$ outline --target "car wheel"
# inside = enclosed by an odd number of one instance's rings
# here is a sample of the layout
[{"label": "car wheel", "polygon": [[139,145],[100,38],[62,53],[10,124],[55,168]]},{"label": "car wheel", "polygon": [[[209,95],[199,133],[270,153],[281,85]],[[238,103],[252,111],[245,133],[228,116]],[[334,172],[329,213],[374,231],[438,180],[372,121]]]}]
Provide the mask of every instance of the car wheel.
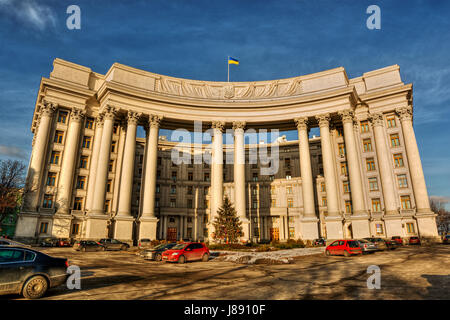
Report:
[{"label": "car wheel", "polygon": [[180,256],[178,260],[178,263],[183,264],[187,261],[186,260],[185,256]]},{"label": "car wheel", "polygon": [[344,255],[345,257],[349,257],[350,255],[351,254],[347,251],[344,251]]},{"label": "car wheel", "polygon": [[156,254],[154,260],[157,261],[161,261],[162,259],[162,258],[161,254],[157,253],[159,254]]},{"label": "car wheel", "polygon": [[127,251],[126,250],[129,248],[125,245],[122,245],[121,250]]},{"label": "car wheel", "polygon": [[82,247],[81,250],[82,252],[86,252],[86,248],[84,247]]},{"label": "car wheel", "polygon": [[330,256],[331,254],[329,250],[325,250],[325,254],[326,256]]},{"label": "car wheel", "polygon": [[208,262],[209,260],[209,255],[208,254],[204,254],[202,257],[202,262]]},{"label": "car wheel", "polygon": [[48,284],[46,279],[42,276],[35,276],[31,278],[25,283],[25,284],[23,288],[22,294],[25,298],[30,299],[37,299],[43,296],[46,292],[48,288]]}]

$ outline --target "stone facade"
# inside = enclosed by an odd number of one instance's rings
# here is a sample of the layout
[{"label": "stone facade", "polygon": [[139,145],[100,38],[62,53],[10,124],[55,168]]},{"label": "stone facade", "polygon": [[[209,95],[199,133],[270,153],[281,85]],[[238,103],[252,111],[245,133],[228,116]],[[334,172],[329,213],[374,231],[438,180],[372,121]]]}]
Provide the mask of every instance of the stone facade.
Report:
[{"label": "stone facade", "polygon": [[[16,239],[35,240],[40,237],[57,237],[91,239],[112,237],[129,242],[144,238],[176,240],[187,238],[194,240],[211,240],[212,221],[225,196],[231,199],[243,224],[244,232],[243,240],[300,239],[310,240],[323,236],[329,239],[346,238],[413,236],[437,237],[435,216],[430,209],[425,181],[412,123],[412,85],[402,83],[397,65],[366,73],[361,77],[349,80],[343,67],[310,75],[273,81],[230,83],[199,81],[171,78],[117,64],[113,65],[106,75],[100,75],[83,66],[56,59],[50,77],[42,79],[31,128],[34,136],[24,204],[17,223]],[[159,129],[185,129],[193,131],[196,121],[201,121],[200,131],[210,130],[213,144],[182,145],[159,138]],[[298,140],[265,144],[245,144],[244,134],[254,129],[298,130]],[[250,163],[250,156],[262,148],[270,149],[279,147],[278,170],[273,174],[260,174],[265,166],[258,157],[257,163]],[[180,149],[193,156],[212,154],[212,162],[174,164],[172,154]],[[227,129],[232,130],[234,143],[222,143]],[[309,130],[314,127],[320,128],[320,137],[309,138]],[[147,138],[136,138],[139,125],[145,128]],[[224,159],[234,159],[231,165]]]}]

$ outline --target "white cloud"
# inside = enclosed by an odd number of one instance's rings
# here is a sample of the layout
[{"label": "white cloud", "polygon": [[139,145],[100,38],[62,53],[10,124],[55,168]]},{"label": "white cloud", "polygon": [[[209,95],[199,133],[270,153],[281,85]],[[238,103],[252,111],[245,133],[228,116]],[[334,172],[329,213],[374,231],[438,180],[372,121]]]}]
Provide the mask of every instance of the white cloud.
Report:
[{"label": "white cloud", "polygon": [[0,145],[0,156],[2,156],[21,159],[26,160],[28,157],[28,153],[23,150],[17,147],[11,146]]},{"label": "white cloud", "polygon": [[25,0],[21,1],[5,0],[0,0],[0,11],[1,11],[14,17],[20,21],[34,28],[36,28],[42,31],[50,27],[55,27],[57,19],[53,9],[48,6],[37,3],[35,0]]}]

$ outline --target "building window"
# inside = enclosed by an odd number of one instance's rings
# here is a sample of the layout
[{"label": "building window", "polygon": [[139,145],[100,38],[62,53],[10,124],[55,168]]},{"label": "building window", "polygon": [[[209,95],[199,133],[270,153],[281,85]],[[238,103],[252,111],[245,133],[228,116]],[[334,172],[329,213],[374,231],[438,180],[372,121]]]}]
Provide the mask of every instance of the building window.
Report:
[{"label": "building window", "polygon": [[406,188],[408,187],[407,178],[406,174],[401,174],[397,176],[398,180],[399,189],[400,188]]},{"label": "building window", "polygon": [[49,223],[47,222],[41,222],[39,232],[39,233],[43,234],[41,233],[47,233],[48,231],[48,227]]},{"label": "building window", "polygon": [[276,199],[271,199],[271,207],[274,208],[276,207]]},{"label": "building window", "polygon": [[388,115],[386,118],[387,123],[387,127],[390,128],[396,127],[396,124],[395,115]]},{"label": "building window", "polygon": [[192,217],[187,217],[187,223],[192,223]]},{"label": "building window", "polygon": [[377,177],[372,177],[368,179],[369,181],[369,190],[371,191],[375,191],[379,190],[378,186]]},{"label": "building window", "polygon": [[289,208],[293,208],[294,206],[294,202],[292,198],[288,198],[290,199],[287,199],[287,207]]},{"label": "building window", "polygon": [[113,134],[117,134],[118,132],[118,124],[116,124],[118,123],[114,124],[113,130]]},{"label": "building window", "polygon": [[193,206],[193,200],[191,199],[187,199],[187,208],[191,208],[192,210]]},{"label": "building window", "polygon": [[350,193],[350,187],[348,179],[347,181],[343,181],[343,187],[344,193]]},{"label": "building window", "polygon": [[81,156],[80,159],[80,168],[82,168],[87,169],[88,163],[88,157],[86,156]]},{"label": "building window", "polygon": [[105,203],[105,208],[104,206],[105,213],[108,213],[109,212],[110,204],[110,200],[106,200]]},{"label": "building window", "polygon": [[252,194],[256,196],[258,192],[258,191],[257,187],[253,186],[252,189]]},{"label": "building window", "polygon": [[258,173],[256,172],[255,171],[252,175],[252,180],[253,182],[257,182],[258,180]]},{"label": "building window", "polygon": [[392,134],[391,136],[390,134],[391,147],[396,147],[400,146],[400,144],[399,135],[397,134]]},{"label": "building window", "polygon": [[107,183],[107,187],[106,189],[107,193],[110,193],[112,189],[112,180],[110,179],[108,179]]},{"label": "building window", "polygon": [[288,194],[292,194],[293,193],[293,189],[292,186],[287,186],[286,189],[286,193]]},{"label": "building window", "polygon": [[405,196],[401,196],[401,201],[402,209],[411,209],[411,200],[409,195]]},{"label": "building window", "polygon": [[259,237],[259,229],[260,228],[256,227],[254,229],[254,237]]},{"label": "building window", "polygon": [[56,173],[54,172],[50,172],[48,173],[47,182],[47,186],[55,186],[56,178]]},{"label": "building window", "polygon": [[255,209],[259,208],[258,207],[258,201],[257,200],[253,200],[252,204],[252,208]]},{"label": "building window", "polygon": [[372,199],[372,211],[375,212],[381,212],[381,204],[380,199],[376,198],[378,199]]},{"label": "building window", "polygon": [[59,163],[60,156],[60,152],[56,151],[52,151],[50,162],[52,164],[58,165]]},{"label": "building window", "polygon": [[275,186],[271,186],[270,190],[270,194],[272,195],[276,194],[276,187]]},{"label": "building window", "polygon": [[288,218],[288,222],[289,224],[293,224],[295,221],[294,222],[294,218],[295,217],[291,216],[289,217]]},{"label": "building window", "polygon": [[[159,170],[157,170],[157,179],[161,179],[161,171]],[[139,173],[141,176],[142,172],[142,169],[139,169]]]},{"label": "building window", "polygon": [[143,155],[141,155],[143,154],[139,155],[139,164],[142,164],[143,162]]},{"label": "building window", "polygon": [[343,127],[337,127],[336,130],[337,137],[342,137],[343,135]]},{"label": "building window", "polygon": [[291,179],[291,171],[286,171],[286,178],[287,180]]},{"label": "building window", "polygon": [[289,238],[294,239],[295,237],[295,228],[293,227],[289,227]]},{"label": "building window", "polygon": [[369,158],[367,159],[366,160],[366,165],[367,171],[373,171],[377,170],[375,168],[375,163],[373,158]]},{"label": "building window", "polygon": [[175,208],[176,206],[176,199],[170,199],[170,206],[171,208]]},{"label": "building window", "polygon": [[52,208],[53,202],[53,196],[48,194],[45,194],[44,197],[43,204],[43,208]]},{"label": "building window", "polygon": [[327,199],[328,198],[324,197],[322,199],[322,206],[325,207],[327,206]]},{"label": "building window", "polygon": [[410,234],[414,234],[415,232],[415,230],[414,223],[406,223],[407,231]]},{"label": "building window", "polygon": [[289,169],[291,164],[290,159],[291,158],[285,158],[285,168]]},{"label": "building window", "polygon": [[350,200],[346,200],[345,203],[345,207],[346,213],[351,213],[352,211],[352,204]]},{"label": "building window", "polygon": [[[163,158],[159,157],[157,159],[157,165],[161,165],[162,163],[162,159]],[[142,164],[142,161],[141,162]]]},{"label": "building window", "polygon": [[88,149],[90,149],[91,143],[91,141],[92,137],[90,136],[84,136],[83,138],[82,147]]},{"label": "building window", "polygon": [[323,183],[322,181],[320,185],[321,187],[321,192],[326,192],[326,189],[324,181]]},{"label": "building window", "polygon": [[55,132],[54,143],[58,143],[61,144],[63,143],[63,139],[64,133],[63,131],[57,131]]},{"label": "building window", "polygon": [[74,201],[74,205],[73,209],[76,210],[82,210],[82,198],[80,197],[76,197]]},{"label": "building window", "polygon": [[65,124],[67,119],[68,113],[64,111],[59,111],[58,118],[57,122]]},{"label": "building window", "polygon": [[188,179],[189,181],[193,181],[193,172],[188,172]]},{"label": "building window", "polygon": [[364,152],[368,152],[372,151],[372,147],[371,140],[369,137],[369,139],[365,139],[363,140],[363,144]]},{"label": "building window", "polygon": [[203,191],[204,189],[203,193],[204,195],[208,195],[209,191],[209,187],[204,187]]},{"label": "building window", "polygon": [[278,224],[279,220],[277,219],[280,217],[274,216],[270,218],[272,219],[271,220],[273,224]]},{"label": "building window", "polygon": [[361,129],[361,133],[364,133],[369,132],[369,124],[367,120],[363,121],[360,122]]},{"label": "building window", "polygon": [[347,176],[348,172],[348,170],[347,163],[345,162],[341,162],[340,166],[341,168],[341,175]]},{"label": "building window", "polygon": [[112,141],[111,144],[111,153],[115,153],[116,145],[116,141]]},{"label": "building window", "polygon": [[171,177],[172,181],[176,181],[177,179],[177,172],[176,171],[172,171]]},{"label": "building window", "polygon": [[384,233],[383,230],[383,225],[381,224],[377,224],[375,225],[376,229],[376,233],[378,234],[382,234]]},{"label": "building window", "polygon": [[210,180],[210,174],[206,172],[205,174],[204,172],[204,180],[205,182],[209,182]]},{"label": "building window", "polygon": [[340,156],[344,156],[346,153],[345,147],[344,143],[339,143],[338,146],[339,154]]},{"label": "building window", "polygon": [[405,166],[404,165],[403,158],[402,154],[394,154],[394,167],[396,168]]},{"label": "building window", "polygon": [[159,198],[155,198],[155,207],[158,208],[160,207]]},{"label": "building window", "polygon": [[73,224],[72,227],[71,234],[74,235],[78,235],[79,233],[79,224]]},{"label": "building window", "polygon": [[194,194],[193,193],[193,186],[188,186],[187,190],[187,194],[190,195]]},{"label": "building window", "polygon": [[91,118],[87,118],[85,124],[85,128],[88,129],[93,129],[94,120]]},{"label": "building window", "polygon": [[83,189],[85,188],[86,180],[86,176],[78,176],[76,188],[79,189]]},{"label": "building window", "polygon": [[170,193],[172,194],[176,194],[176,185],[171,185]]}]

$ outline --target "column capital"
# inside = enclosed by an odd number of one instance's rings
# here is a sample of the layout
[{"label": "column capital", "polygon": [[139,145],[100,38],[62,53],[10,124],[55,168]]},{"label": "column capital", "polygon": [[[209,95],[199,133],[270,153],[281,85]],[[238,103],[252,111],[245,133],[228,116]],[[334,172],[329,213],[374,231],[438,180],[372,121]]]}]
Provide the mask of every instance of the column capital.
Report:
[{"label": "column capital", "polygon": [[108,105],[101,109],[101,112],[102,110],[104,120],[114,120],[115,117],[118,111],[118,108],[110,105]]},{"label": "column capital", "polygon": [[380,112],[376,113],[371,113],[368,118],[370,122],[371,122],[373,127],[378,126],[383,126],[384,121],[383,118],[383,114]]},{"label": "column capital", "polygon": [[308,118],[306,117],[296,117],[298,118],[294,118],[294,123],[295,121],[298,130],[307,130],[308,128]]},{"label": "column capital", "polygon": [[160,115],[150,114],[149,117],[149,125],[150,127],[154,127],[159,128],[161,122],[163,118],[164,117]]},{"label": "column capital", "polygon": [[220,132],[223,132],[225,126],[225,122],[221,121],[212,121],[212,123],[211,127],[216,130],[220,130]]},{"label": "column capital", "polygon": [[329,127],[331,118],[329,113],[325,114],[315,116],[315,117],[319,124],[319,127]]},{"label": "column capital", "polygon": [[70,114],[70,120],[76,122],[81,122],[84,118],[86,114],[86,111],[79,108],[73,108]]},{"label": "column capital", "polygon": [[101,127],[99,128],[103,127],[104,123],[104,114],[100,113],[100,115],[99,113],[95,120],[96,124],[96,127]]},{"label": "column capital", "polygon": [[406,107],[400,107],[395,109],[395,111],[399,117],[400,119],[400,121],[408,121],[412,120],[412,108],[410,105]]},{"label": "column capital", "polygon": [[137,125],[137,124],[139,120],[142,115],[142,113],[140,113],[132,111],[128,111],[127,117],[128,125]]},{"label": "column capital", "polygon": [[347,109],[348,110],[343,110],[338,112],[338,114],[341,118],[343,123],[353,123],[354,118],[354,114],[353,110]]},{"label": "column capital", "polygon": [[40,116],[52,116],[53,113],[57,110],[58,106],[58,104],[44,100],[43,103],[40,108],[40,112],[41,112]]},{"label": "column capital", "polygon": [[245,121],[234,121],[232,124],[233,131],[234,130],[241,130],[243,131],[245,129],[246,123]]}]

